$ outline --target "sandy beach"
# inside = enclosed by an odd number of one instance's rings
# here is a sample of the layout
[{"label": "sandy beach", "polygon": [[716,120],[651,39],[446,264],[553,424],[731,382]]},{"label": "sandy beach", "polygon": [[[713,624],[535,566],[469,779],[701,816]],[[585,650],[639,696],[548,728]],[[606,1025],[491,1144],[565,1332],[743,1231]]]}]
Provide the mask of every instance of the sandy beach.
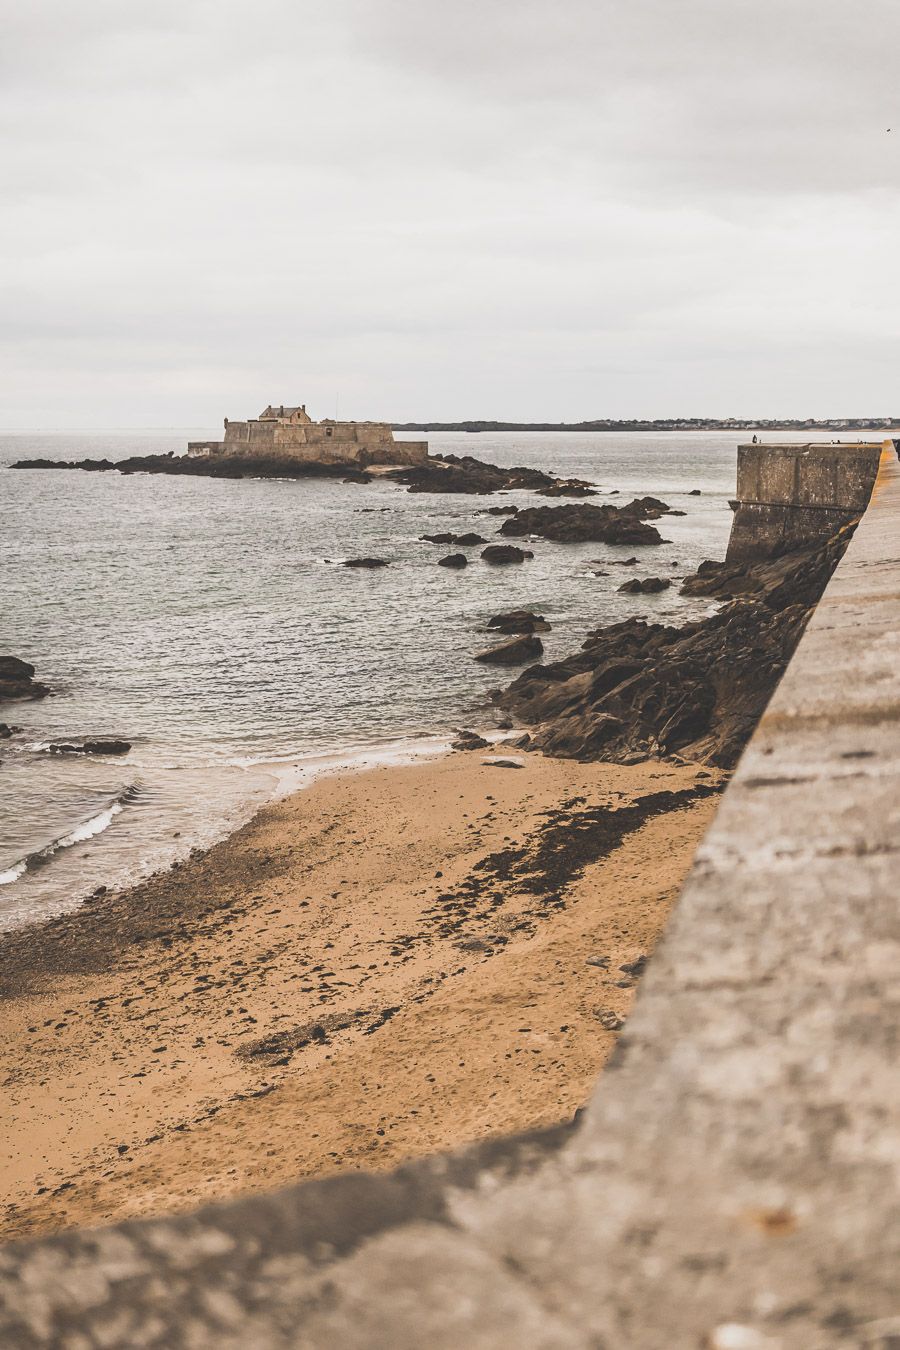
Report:
[{"label": "sandy beach", "polygon": [[717,772],[655,761],[630,767],[521,755],[517,768],[499,767],[477,752],[326,778],[263,811],[227,841],[123,894],[101,896],[69,916],[9,935],[0,944],[0,1071],[4,1099],[3,1236],[9,1238],[179,1209],[316,1175],[382,1167],[479,1138],[567,1121],[584,1102],[630,1008],[642,958],[652,950],[717,802]]}]

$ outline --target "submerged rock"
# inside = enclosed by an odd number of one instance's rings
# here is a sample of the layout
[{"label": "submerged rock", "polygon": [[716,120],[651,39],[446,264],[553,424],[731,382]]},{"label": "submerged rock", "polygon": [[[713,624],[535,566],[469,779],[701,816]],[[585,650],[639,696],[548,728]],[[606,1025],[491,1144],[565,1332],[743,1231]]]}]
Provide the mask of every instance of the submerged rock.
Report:
[{"label": "submerged rock", "polygon": [[385,567],[389,565],[387,561],[382,559],[376,558],[365,557],[363,558],[347,560],[341,565],[350,568],[376,569]]},{"label": "submerged rock", "polygon": [[642,594],[651,594],[660,592],[670,587],[672,583],[670,578],[649,577],[644,579],[633,578],[618,587],[619,592]]},{"label": "submerged rock", "polygon": [[52,742],[48,747],[49,752],[53,754],[119,755],[127,754],[131,749],[131,743],[120,739],[88,739],[77,743],[61,742]]},{"label": "submerged rock", "polygon": [[493,565],[520,563],[534,556],[531,552],[512,545],[489,545],[480,555],[483,560]]},{"label": "submerged rock", "polygon": [[505,665],[519,665],[540,657],[543,653],[543,646],[540,639],[529,633],[511,640],[496,647],[477,654],[475,660],[482,663]]}]

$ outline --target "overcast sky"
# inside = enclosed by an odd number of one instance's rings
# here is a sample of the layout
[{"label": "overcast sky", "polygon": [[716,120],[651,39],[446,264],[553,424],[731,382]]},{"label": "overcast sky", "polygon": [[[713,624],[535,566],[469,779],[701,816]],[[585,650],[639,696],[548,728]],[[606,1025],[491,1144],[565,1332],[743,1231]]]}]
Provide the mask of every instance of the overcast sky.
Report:
[{"label": "overcast sky", "polygon": [[900,2],[892,0],[467,0],[1,0],[0,428],[205,425],[256,414],[268,401],[305,401],[312,415],[341,417],[579,419],[594,416],[900,414]]}]

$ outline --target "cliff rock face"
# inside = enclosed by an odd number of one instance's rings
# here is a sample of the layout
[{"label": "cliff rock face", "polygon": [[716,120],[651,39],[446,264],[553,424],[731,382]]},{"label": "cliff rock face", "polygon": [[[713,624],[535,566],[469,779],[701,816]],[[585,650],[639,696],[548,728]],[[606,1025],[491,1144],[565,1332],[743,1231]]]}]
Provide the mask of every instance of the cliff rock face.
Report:
[{"label": "cliff rock face", "polygon": [[744,568],[706,563],[683,587],[684,592],[733,599],[711,618],[677,628],[634,618],[590,633],[580,652],[558,662],[529,667],[496,700],[526,723],[540,725],[533,746],[558,757],[623,761],[670,753],[728,768],[735,764],[797,645],[810,614],[848,543],[853,527],[846,527],[826,543],[793,552],[773,561]]}]

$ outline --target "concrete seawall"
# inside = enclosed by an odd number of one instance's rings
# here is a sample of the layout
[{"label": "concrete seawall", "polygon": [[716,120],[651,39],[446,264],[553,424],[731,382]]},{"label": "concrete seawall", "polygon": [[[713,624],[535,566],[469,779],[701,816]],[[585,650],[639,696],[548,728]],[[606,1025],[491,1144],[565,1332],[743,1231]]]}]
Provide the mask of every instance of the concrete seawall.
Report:
[{"label": "concrete seawall", "polygon": [[892,449],[883,451],[872,500],[742,761],[705,840],[616,1052],[578,1126],[532,1139],[503,1141],[380,1176],[347,1176],[205,1210],[197,1215],[80,1232],[0,1251],[0,1346],[302,1347],[306,1350],[470,1350],[846,1350],[895,1350],[900,1342],[900,1246],[897,1017],[900,944],[897,887],[900,828],[900,466]]},{"label": "concrete seawall", "polygon": [[820,538],[824,540],[862,513],[866,508],[879,467],[881,443],[832,445],[812,443],[808,444],[745,444],[738,447],[737,484],[735,514],[727,555],[728,563],[741,563],[773,555]]}]

